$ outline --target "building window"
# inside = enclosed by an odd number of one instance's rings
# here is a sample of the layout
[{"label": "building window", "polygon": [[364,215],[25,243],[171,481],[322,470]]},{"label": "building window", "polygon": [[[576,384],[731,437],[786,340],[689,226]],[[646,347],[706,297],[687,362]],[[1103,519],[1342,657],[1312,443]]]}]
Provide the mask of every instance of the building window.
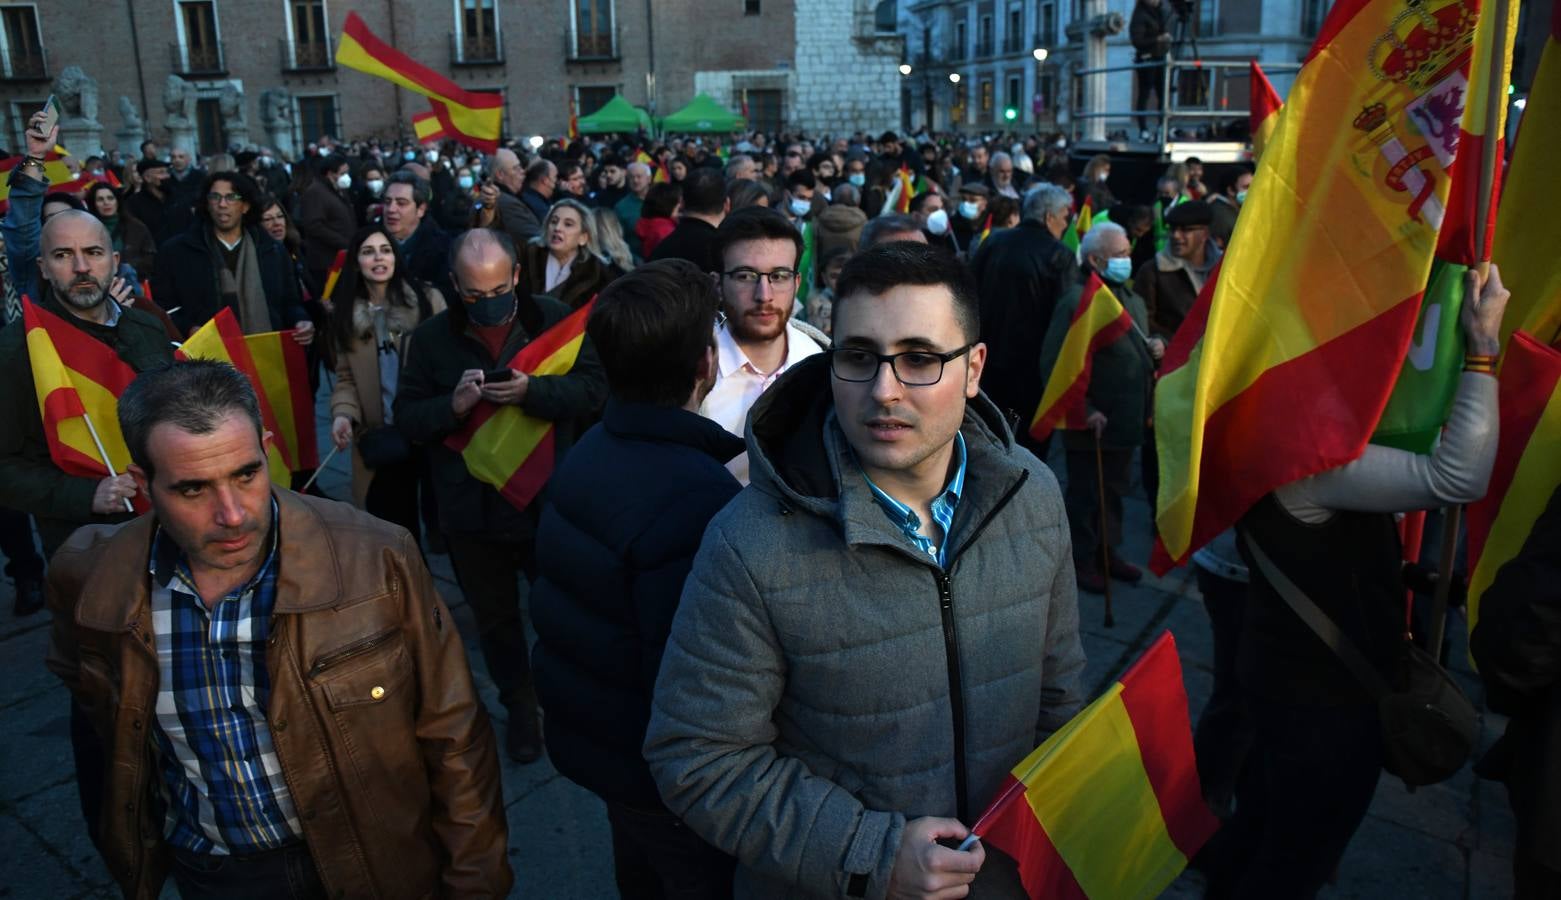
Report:
[{"label": "building window", "polygon": [[181,28],[183,41],[181,57],[184,74],[208,74],[224,72],[222,46],[219,40],[215,4],[214,0],[179,0],[179,24]]},{"label": "building window", "polygon": [[747,16],[757,16],[761,14],[761,4],[760,0],[743,0],[743,13]]},{"label": "building window", "polygon": [[994,82],[989,78],[983,78],[980,83],[979,111],[982,121],[990,120],[992,117],[994,97]]},{"label": "building window", "polygon": [[3,12],[4,74],[11,78],[47,79],[47,67],[43,52],[36,7],[30,5],[0,7]]},{"label": "building window", "polygon": [[1197,37],[1211,37],[1220,34],[1220,5],[1218,0],[1202,0],[1198,5]]},{"label": "building window", "polygon": [[203,155],[209,155],[225,151],[226,143],[220,107],[220,100],[216,98],[202,98],[197,101],[196,110],[197,133],[199,152]]},{"label": "building window", "polygon": [[954,37],[950,55],[950,60],[961,60],[965,58],[967,46],[967,24],[962,18],[955,22],[953,31]]},{"label": "building window", "polygon": [[502,59],[500,34],[498,24],[498,15],[495,0],[460,0],[459,42],[457,50],[457,61],[466,63],[475,62],[496,62]]},{"label": "building window", "polygon": [[1306,37],[1314,37],[1320,30],[1327,13],[1332,4],[1330,0],[1303,0],[1301,15],[1300,34]]},{"label": "building window", "polygon": [[25,129],[27,123],[33,115],[42,110],[45,103],[45,99],[40,98],[35,100],[25,100],[11,101],[9,105],[12,125],[11,138],[11,145],[15,147],[25,147]]},{"label": "building window", "polygon": [[618,92],[616,86],[577,86],[576,91],[576,109],[579,116],[589,116],[603,108]]},{"label": "building window", "polygon": [[994,53],[993,32],[993,20],[991,15],[981,15],[978,21],[978,44],[976,52],[976,57],[985,57],[990,56]]},{"label": "building window", "polygon": [[1009,54],[1021,52],[1024,37],[1023,28],[1023,7],[1013,7],[1008,12],[1004,43],[1004,51]]},{"label": "building window", "polygon": [[1005,110],[1009,108],[1015,109],[1022,116],[1023,111],[1019,109],[1021,102],[1022,79],[1020,75],[1010,74],[1006,77],[1005,88]]},{"label": "building window", "polygon": [[613,0],[575,0],[572,9],[575,33],[575,59],[599,58],[604,59],[616,58]]},{"label": "building window", "polygon": [[1056,76],[1049,72],[1042,75],[1039,82],[1038,91],[1040,99],[1041,116],[1048,116],[1055,121],[1056,114]]},{"label": "building window", "polygon": [[333,55],[330,43],[325,0],[289,0],[290,10],[289,22],[292,36],[291,67],[297,69],[322,69],[332,67]]},{"label": "building window", "polygon": [[779,89],[749,89],[744,92],[747,101],[748,117],[748,128],[773,134],[782,130],[783,124],[783,91]]},{"label": "building window", "polygon": [[1056,8],[1054,2],[1043,2],[1038,8],[1038,30],[1036,38],[1037,45],[1050,47],[1056,43]]},{"label": "building window", "polygon": [[325,136],[336,136],[338,132],[337,106],[335,97],[331,95],[297,97],[299,137],[303,143],[314,142]]}]

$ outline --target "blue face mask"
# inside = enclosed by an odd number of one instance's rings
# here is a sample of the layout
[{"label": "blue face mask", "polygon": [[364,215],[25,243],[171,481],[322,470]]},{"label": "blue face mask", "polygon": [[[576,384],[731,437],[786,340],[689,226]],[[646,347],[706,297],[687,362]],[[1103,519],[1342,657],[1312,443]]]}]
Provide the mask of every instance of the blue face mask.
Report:
[{"label": "blue face mask", "polygon": [[789,206],[793,215],[797,217],[805,217],[811,210],[811,202],[798,198],[791,198]]},{"label": "blue face mask", "polygon": [[402,156],[405,161],[413,161],[416,157],[416,152],[409,150],[403,152]]},{"label": "blue face mask", "polygon": [[850,184],[859,188],[865,185],[865,173],[849,173],[847,179]]},{"label": "blue face mask", "polygon": [[1132,276],[1132,262],[1130,257],[1114,257],[1107,260],[1106,267],[1103,277],[1106,281],[1116,284],[1122,284]]},{"label": "blue face mask", "polygon": [[470,190],[474,184],[474,178],[469,175],[462,175],[457,178],[459,187],[463,190]]},{"label": "blue face mask", "polygon": [[465,309],[471,321],[477,326],[494,326],[502,324],[512,316],[516,306],[516,299],[513,290],[498,295],[483,297],[474,301],[467,302]]},{"label": "blue face mask", "polygon": [[1238,205],[1244,204],[1249,191],[1243,190],[1236,193],[1236,200]]}]

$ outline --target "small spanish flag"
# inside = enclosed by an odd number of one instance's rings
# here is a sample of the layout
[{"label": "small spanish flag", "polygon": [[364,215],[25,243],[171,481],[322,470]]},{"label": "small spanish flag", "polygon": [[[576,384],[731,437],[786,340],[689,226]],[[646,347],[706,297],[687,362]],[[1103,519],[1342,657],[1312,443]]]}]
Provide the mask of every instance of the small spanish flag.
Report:
[{"label": "small spanish flag", "polygon": [[231,309],[226,307],[192,334],[175,354],[179,359],[208,359],[227,362],[246,375],[257,394],[264,426],[271,435],[266,448],[271,479],[276,485],[291,487],[291,473],[319,467],[313,397],[309,389],[307,355],[290,330],[244,335]]},{"label": "small spanish flag", "polygon": [[1135,664],[1100,697],[1013,768],[997,798],[971,829],[984,842],[1002,850],[1016,860],[1023,886],[1030,898],[1101,898],[1156,897],[1171,883],[1219,826],[1201,797],[1180,663],[1172,634],[1164,632]]},{"label": "small spanish flag", "polygon": [[977,239],[977,244],[984,242],[991,232],[992,228],[993,218],[990,212],[986,217],[981,231]]},{"label": "small spanish flag", "polygon": [[895,208],[897,212],[904,214],[909,213],[911,201],[916,195],[915,189],[911,173],[907,166],[902,165],[897,174],[899,192]]},{"label": "small spanish flag", "polygon": [[1253,158],[1258,158],[1276,127],[1283,102],[1257,61],[1250,62],[1250,89],[1249,116]]},{"label": "small spanish flag", "polygon": [[1074,221],[1072,227],[1064,233],[1062,243],[1076,253],[1079,251],[1083,236],[1091,229],[1093,222],[1092,197],[1087,196]]},{"label": "small spanish flag", "polygon": [[1029,425],[1029,434],[1037,441],[1043,441],[1057,428],[1080,430],[1085,427],[1086,399],[1095,352],[1135,327],[1130,315],[1097,275],[1092,273],[1084,287],[1055,361],[1048,372],[1042,398]]},{"label": "small spanish flag", "polygon": [[448,136],[435,110],[431,109],[429,111],[415,115],[412,119],[413,129],[419,144],[442,139]]},{"label": "small spanish flag", "polygon": [[[462,430],[445,439],[445,446],[461,455],[471,475],[490,485],[518,509],[525,509],[543,488],[556,467],[555,423],[525,414],[517,407],[480,401]],[[584,340],[586,323],[595,298],[532,340],[506,366],[531,376],[558,376],[571,371]]]},{"label": "small spanish flag", "polygon": [[322,300],[330,301],[345,264],[346,254],[345,249],[338,251],[328,272],[322,292]]}]

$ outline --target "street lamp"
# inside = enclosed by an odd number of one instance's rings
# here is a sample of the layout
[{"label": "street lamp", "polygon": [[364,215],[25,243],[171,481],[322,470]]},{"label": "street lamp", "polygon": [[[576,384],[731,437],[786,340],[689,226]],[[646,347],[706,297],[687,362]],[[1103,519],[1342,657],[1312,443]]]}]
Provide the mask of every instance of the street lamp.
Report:
[{"label": "street lamp", "polygon": [[949,74],[948,78],[951,83],[956,84],[960,82],[961,78],[960,73],[954,72]]},{"label": "street lamp", "polygon": [[1032,55],[1037,62],[1043,62],[1049,57],[1049,52],[1047,48],[1039,47],[1034,49]]},{"label": "street lamp", "polygon": [[902,76],[910,76],[913,70],[911,64],[903,63],[897,68]]},{"label": "street lamp", "polygon": [[544,143],[544,138],[540,135],[533,135],[528,139],[528,143],[532,148],[534,150],[540,149]]}]

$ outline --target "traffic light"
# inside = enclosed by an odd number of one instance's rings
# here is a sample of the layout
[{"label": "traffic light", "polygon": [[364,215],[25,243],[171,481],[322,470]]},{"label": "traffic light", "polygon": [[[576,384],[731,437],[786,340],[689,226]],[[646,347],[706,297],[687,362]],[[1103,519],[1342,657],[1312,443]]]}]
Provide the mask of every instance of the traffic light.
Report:
[{"label": "traffic light", "polygon": [[1015,107],[1009,106],[1004,109],[1004,119],[1011,122],[1016,120],[1018,116],[1018,113]]}]

